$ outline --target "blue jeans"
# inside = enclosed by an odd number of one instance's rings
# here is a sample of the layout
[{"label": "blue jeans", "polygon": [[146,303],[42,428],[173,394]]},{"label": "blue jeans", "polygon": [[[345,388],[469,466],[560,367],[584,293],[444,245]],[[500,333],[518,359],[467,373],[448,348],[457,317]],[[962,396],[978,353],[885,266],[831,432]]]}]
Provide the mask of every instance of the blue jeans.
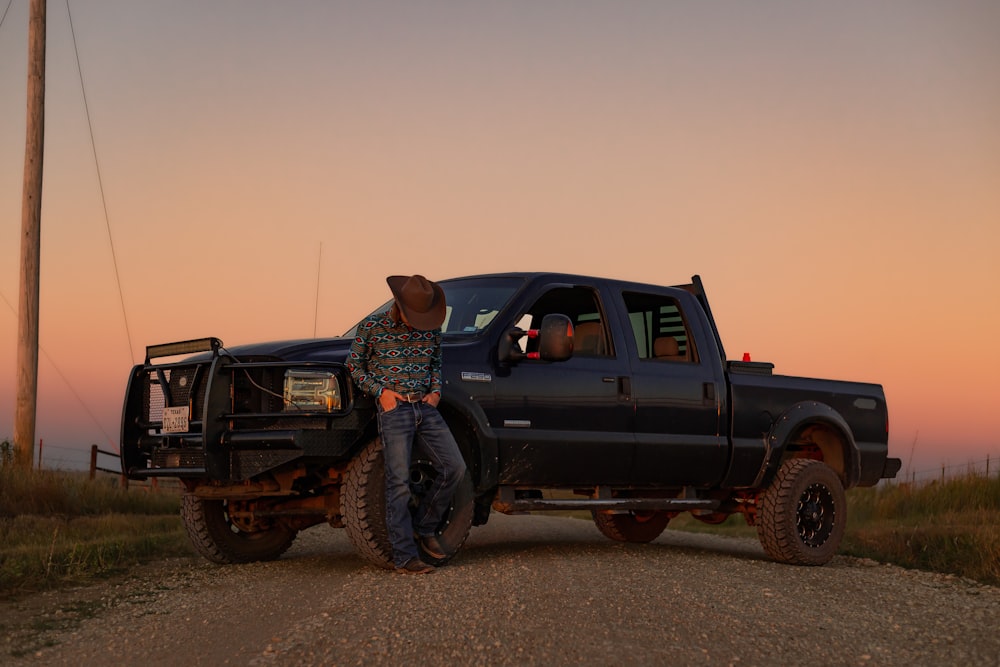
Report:
[{"label": "blue jeans", "polygon": [[[383,445],[385,463],[386,513],[388,533],[393,549],[393,559],[396,566],[400,567],[419,554],[413,533],[423,536],[434,535],[466,470],[466,466],[456,442],[447,425],[436,408],[426,403],[412,403],[400,402],[393,410],[379,412],[379,424]],[[436,475],[412,516],[410,510],[411,489],[409,485],[412,448],[416,442],[420,443],[421,449],[429,458]]]}]

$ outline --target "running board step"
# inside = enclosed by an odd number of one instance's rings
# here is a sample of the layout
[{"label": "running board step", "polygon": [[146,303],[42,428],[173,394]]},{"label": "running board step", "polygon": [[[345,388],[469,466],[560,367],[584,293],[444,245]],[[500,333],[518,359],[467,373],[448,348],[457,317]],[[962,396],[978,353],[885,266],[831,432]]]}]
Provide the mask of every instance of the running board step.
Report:
[{"label": "running board step", "polygon": [[502,513],[554,510],[584,510],[629,511],[667,511],[718,510],[723,501],[708,499],[648,498],[620,498],[572,499],[517,498],[513,489],[501,488],[497,498],[493,504],[494,509]]}]

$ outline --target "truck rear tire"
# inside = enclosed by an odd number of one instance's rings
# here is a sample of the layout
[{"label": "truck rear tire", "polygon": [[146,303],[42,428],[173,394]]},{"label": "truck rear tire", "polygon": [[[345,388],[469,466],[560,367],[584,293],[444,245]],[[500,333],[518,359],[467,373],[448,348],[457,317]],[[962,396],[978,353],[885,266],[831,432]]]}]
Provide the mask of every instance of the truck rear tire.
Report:
[{"label": "truck rear tire", "polygon": [[290,547],[298,532],[277,524],[272,524],[251,532],[241,530],[230,518],[227,510],[229,501],[204,499],[185,493],[182,498],[181,516],[188,535],[196,551],[210,561],[220,564],[231,564],[275,560]]},{"label": "truck rear tire", "polygon": [[601,533],[610,539],[617,541],[635,543],[647,543],[658,537],[666,528],[672,515],[666,511],[651,511],[616,513],[604,510],[591,510],[592,515],[595,525]]},{"label": "truck rear tire", "polygon": [[759,539],[766,553],[776,561],[792,564],[809,565],[824,565],[836,554],[844,534],[846,525],[846,496],[840,480],[834,471],[823,462],[811,459],[792,459],[783,463],[773,481],[759,498],[757,523]]},{"label": "truck rear tire", "polygon": [[[359,555],[376,566],[388,569],[394,569],[393,555],[386,522],[384,457],[381,438],[376,438],[365,447],[352,462],[345,475],[341,497],[341,510],[347,534]],[[442,565],[450,560],[464,544],[471,529],[474,507],[472,476],[467,471],[440,526],[437,537],[446,554],[444,559],[435,559],[421,551],[421,558],[430,564]],[[432,467],[415,452],[411,470],[411,487],[417,497],[421,491],[421,481],[434,473]]]}]

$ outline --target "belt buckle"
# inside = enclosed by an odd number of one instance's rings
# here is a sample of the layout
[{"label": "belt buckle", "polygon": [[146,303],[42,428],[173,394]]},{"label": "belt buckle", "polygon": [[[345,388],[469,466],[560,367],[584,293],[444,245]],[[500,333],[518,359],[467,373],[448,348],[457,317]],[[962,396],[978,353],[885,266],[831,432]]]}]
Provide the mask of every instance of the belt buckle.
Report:
[{"label": "belt buckle", "polygon": [[422,393],[418,392],[410,392],[403,394],[404,400],[408,403],[416,403],[421,401],[423,397]]}]

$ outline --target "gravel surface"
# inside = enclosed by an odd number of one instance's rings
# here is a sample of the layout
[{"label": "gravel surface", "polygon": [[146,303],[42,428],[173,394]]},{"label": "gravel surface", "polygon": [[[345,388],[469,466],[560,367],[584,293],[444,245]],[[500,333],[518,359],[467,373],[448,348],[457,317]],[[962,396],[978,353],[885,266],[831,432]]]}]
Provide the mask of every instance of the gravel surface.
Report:
[{"label": "gravel surface", "polygon": [[402,575],[368,566],[355,555],[343,531],[320,525],[302,533],[289,553],[277,562],[221,567],[193,559],[158,562],[120,581],[0,605],[0,623],[6,636],[0,663],[20,665],[347,665],[351,664],[558,665],[660,664],[694,665],[1000,665],[1000,589],[949,576],[910,571],[865,560],[838,557],[823,568],[794,567],[770,562],[754,540],[668,531],[649,546],[606,541],[589,522],[549,516],[494,516],[487,526],[474,529],[465,549],[446,567],[428,576]]}]

